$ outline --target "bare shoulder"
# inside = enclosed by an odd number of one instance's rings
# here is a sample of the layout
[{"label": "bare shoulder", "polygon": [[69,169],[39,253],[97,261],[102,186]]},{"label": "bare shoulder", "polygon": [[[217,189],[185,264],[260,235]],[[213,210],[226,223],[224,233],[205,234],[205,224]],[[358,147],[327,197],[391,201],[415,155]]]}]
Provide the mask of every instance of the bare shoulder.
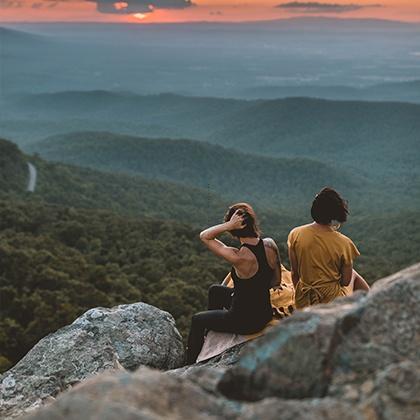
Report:
[{"label": "bare shoulder", "polygon": [[280,264],[280,256],[278,247],[275,241],[271,238],[264,238],[263,240],[266,253],[268,259],[271,266],[274,268],[275,266]]},{"label": "bare shoulder", "polygon": [[270,238],[263,238],[264,246],[269,249],[273,250],[277,252],[278,251],[278,247],[274,239]]}]

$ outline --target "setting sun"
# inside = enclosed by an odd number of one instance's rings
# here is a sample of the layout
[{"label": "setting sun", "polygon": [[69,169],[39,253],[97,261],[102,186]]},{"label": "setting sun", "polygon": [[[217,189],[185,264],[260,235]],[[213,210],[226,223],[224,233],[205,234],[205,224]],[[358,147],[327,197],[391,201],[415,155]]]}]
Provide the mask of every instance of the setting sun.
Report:
[{"label": "setting sun", "polygon": [[137,19],[142,20],[146,18],[147,16],[146,14],[140,13],[135,13],[137,14],[133,14],[132,16]]}]

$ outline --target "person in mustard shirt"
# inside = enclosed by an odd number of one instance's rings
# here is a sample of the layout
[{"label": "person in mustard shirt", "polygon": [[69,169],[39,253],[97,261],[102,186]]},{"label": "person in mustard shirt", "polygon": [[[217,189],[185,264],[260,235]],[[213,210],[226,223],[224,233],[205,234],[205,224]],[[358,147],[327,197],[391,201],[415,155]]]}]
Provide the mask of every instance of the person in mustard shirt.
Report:
[{"label": "person in mustard shirt", "polygon": [[314,222],[309,224],[293,228],[288,237],[288,246],[293,282],[295,286],[295,303],[297,308],[302,308],[316,304],[327,303],[338,297],[348,295],[358,289],[369,291],[369,285],[353,268],[353,262],[360,254],[356,246],[350,238],[338,232],[339,226],[347,220],[348,212],[347,202],[334,190],[330,188],[324,188],[316,196],[312,204],[311,213]]}]

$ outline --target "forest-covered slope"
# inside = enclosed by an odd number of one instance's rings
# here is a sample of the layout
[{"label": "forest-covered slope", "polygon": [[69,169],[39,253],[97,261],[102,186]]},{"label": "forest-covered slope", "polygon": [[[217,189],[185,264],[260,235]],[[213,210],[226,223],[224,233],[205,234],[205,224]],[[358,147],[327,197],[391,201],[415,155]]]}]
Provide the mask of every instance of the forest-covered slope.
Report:
[{"label": "forest-covered slope", "polygon": [[402,158],[412,162],[412,157],[408,152],[412,146],[418,144],[420,105],[392,102],[335,101],[304,98],[252,101],[165,95],[145,96],[107,91],[91,91],[87,92],[61,92],[20,97],[9,103],[1,118],[4,133],[22,144],[28,144],[51,135],[79,131],[108,131],[145,137],[182,138],[205,141],[235,148],[243,152],[252,152],[274,156],[321,157],[347,166],[360,168],[362,164],[373,163],[372,170],[377,168],[376,162],[383,164],[391,157],[396,156],[395,164],[400,167]]},{"label": "forest-covered slope", "polygon": [[[228,268],[205,249],[198,239],[199,228],[221,221],[228,202],[225,198],[177,183],[149,180],[139,176],[121,175],[44,161],[40,158],[25,155],[9,142],[1,141],[0,156],[8,156],[0,168],[0,305],[0,328],[0,365],[2,369],[17,361],[41,337],[68,323],[88,308],[143,300],[172,312],[185,339],[191,313],[204,309],[208,284],[222,280]],[[354,239],[362,253],[355,266],[371,282],[418,260],[417,246],[420,238],[420,211],[403,209],[380,213],[367,209],[353,211],[343,231]],[[286,264],[286,237],[291,228],[308,220],[311,195],[289,213],[262,206],[257,209],[265,236],[272,236],[278,242],[283,259]],[[27,159],[39,170],[35,193],[26,193]]]},{"label": "forest-covered slope", "polygon": [[76,165],[86,166],[110,172],[124,172],[130,174],[139,174],[148,178],[180,182],[184,184],[221,194],[227,199],[243,201],[248,200],[275,208],[297,207],[306,197],[311,196],[327,184],[342,190],[353,191],[357,185],[363,185],[366,191],[370,186],[369,180],[358,175],[314,160],[301,158],[272,158],[247,154],[232,149],[228,149],[203,142],[184,140],[150,139],[126,136],[103,132],[82,132],[51,137],[34,145],[32,149],[38,151],[45,159],[60,161]]},{"label": "forest-covered slope", "polygon": [[15,144],[2,139],[0,139],[0,198],[3,193],[23,192],[25,188],[27,180],[27,164],[24,156]]},{"label": "forest-covered slope", "polygon": [[180,330],[185,338],[191,314],[205,306],[207,289],[210,284],[221,281],[227,271],[227,267],[207,252],[198,239],[198,231],[186,225],[156,220],[132,219],[115,215],[106,211],[72,209],[38,203],[0,200],[0,370],[16,362],[43,336],[67,324],[89,308],[96,306],[111,306],[130,302],[143,301],[157,306],[172,313]]}]

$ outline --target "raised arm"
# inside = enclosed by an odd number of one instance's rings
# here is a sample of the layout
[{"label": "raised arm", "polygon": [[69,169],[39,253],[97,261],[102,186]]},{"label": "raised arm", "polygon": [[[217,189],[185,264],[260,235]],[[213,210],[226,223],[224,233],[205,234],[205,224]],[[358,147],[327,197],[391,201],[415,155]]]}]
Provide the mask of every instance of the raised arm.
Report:
[{"label": "raised arm", "polygon": [[226,232],[244,227],[244,217],[236,212],[229,221],[209,228],[200,233],[200,239],[209,249],[212,252],[216,255],[224,259],[235,266],[242,261],[239,253],[239,249],[225,245],[226,244],[215,238],[225,232]]}]

